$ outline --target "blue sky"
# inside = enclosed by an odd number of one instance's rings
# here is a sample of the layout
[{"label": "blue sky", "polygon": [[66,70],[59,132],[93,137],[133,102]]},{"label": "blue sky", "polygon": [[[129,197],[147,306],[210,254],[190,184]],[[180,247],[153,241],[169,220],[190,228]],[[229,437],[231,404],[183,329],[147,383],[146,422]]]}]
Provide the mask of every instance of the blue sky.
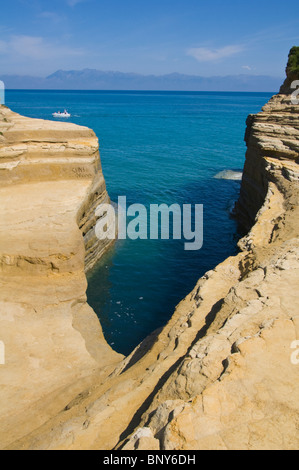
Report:
[{"label": "blue sky", "polygon": [[158,75],[175,72],[205,76],[237,74],[271,75],[281,77],[290,47],[299,44],[299,2],[292,2],[285,8],[280,0],[251,0],[247,2],[240,0],[56,0],[10,0],[1,4],[0,29],[0,73],[5,74],[25,74],[46,76],[59,69],[63,70],[90,68]]}]

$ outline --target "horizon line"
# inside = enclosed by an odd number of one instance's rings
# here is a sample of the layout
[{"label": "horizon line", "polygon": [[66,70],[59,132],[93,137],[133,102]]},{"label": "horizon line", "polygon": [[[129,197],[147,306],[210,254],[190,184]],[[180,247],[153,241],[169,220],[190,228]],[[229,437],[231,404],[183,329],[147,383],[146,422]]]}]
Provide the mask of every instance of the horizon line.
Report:
[{"label": "horizon line", "polygon": [[208,90],[210,91],[202,90],[149,90],[143,89],[145,90],[113,89],[64,89],[56,88],[58,89],[35,88],[6,88],[5,91],[25,91],[23,92],[30,91],[41,92],[45,91],[50,92],[85,92],[118,93],[182,93],[186,94],[201,93],[209,94],[218,93],[244,93],[251,94],[255,93],[268,94],[272,94],[279,93],[279,91],[269,91],[263,90],[259,91],[237,90]]}]

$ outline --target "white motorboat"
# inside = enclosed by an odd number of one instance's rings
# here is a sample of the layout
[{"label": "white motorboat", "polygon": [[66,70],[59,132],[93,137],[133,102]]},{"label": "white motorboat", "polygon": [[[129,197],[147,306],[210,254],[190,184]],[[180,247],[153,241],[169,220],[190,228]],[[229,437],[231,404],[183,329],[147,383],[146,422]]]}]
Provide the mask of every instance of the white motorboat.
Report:
[{"label": "white motorboat", "polygon": [[61,111],[54,113],[53,112],[53,117],[58,118],[70,118],[71,116],[70,112],[69,114],[65,109],[63,113],[59,112]]}]

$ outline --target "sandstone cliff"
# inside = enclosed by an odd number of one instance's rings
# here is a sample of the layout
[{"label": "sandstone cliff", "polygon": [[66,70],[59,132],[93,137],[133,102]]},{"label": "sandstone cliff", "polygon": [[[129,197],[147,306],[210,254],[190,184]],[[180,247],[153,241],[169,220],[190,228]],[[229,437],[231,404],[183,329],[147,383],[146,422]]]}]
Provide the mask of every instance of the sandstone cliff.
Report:
[{"label": "sandstone cliff", "polygon": [[102,373],[121,357],[112,351],[105,342],[96,316],[86,302],[86,280],[84,271],[95,263],[107,246],[98,242],[94,234],[94,207],[101,202],[109,200],[99,162],[98,141],[93,132],[88,129],[73,125],[29,119],[18,115],[4,107],[0,107],[0,339],[5,345],[5,365],[0,365],[0,437],[1,447],[33,430],[67,405],[69,400],[80,391],[89,376],[100,368]]},{"label": "sandstone cliff", "polygon": [[[6,439],[6,446],[11,449],[159,449],[163,450],[206,449],[299,449],[299,398],[298,365],[291,359],[293,342],[299,339],[299,302],[298,293],[299,271],[299,186],[298,182],[299,106],[292,104],[289,89],[271,99],[262,112],[249,118],[246,138],[248,149],[241,196],[238,207],[240,217],[250,228],[250,232],[240,243],[240,254],[228,259],[201,279],[190,294],[180,303],[168,324],[148,338],[128,357],[109,370],[109,378],[103,372],[89,376],[88,383],[77,382],[77,396],[71,389],[69,404],[62,407],[58,414],[55,399],[52,395],[53,409],[38,427],[36,422],[27,430],[23,428],[21,437]],[[61,295],[65,293],[63,284],[59,291]]]}]

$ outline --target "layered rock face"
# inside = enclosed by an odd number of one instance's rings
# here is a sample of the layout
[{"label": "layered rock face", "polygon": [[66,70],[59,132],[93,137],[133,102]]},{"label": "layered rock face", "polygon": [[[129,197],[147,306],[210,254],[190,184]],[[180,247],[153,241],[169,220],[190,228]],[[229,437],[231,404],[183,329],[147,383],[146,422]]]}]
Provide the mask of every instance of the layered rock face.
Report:
[{"label": "layered rock face", "polygon": [[121,357],[112,351],[105,342],[97,317],[86,302],[86,279],[84,271],[93,265],[108,246],[98,241],[94,234],[94,207],[98,204],[109,200],[99,162],[98,141],[94,133],[88,129],[72,125],[25,118],[14,113],[4,107],[0,108],[0,338],[5,347],[5,364],[0,366],[0,442],[3,447],[39,426],[66,406],[70,399],[79,392],[92,373],[108,373],[111,364],[118,362]]},{"label": "layered rock face", "polygon": [[286,180],[296,183],[297,179],[297,172],[299,153],[298,133],[299,121],[299,108],[298,104],[292,104],[292,100],[291,89],[288,84],[288,79],[282,89],[287,93],[281,93],[273,97],[264,107],[262,112],[256,115],[249,115],[247,122],[247,129],[245,139],[248,147],[242,185],[241,195],[238,206],[239,217],[242,221],[244,225],[250,228],[255,222],[256,215],[258,211],[264,204],[269,188],[269,181],[273,179],[271,176],[275,167],[279,166],[279,161]]},{"label": "layered rock face", "polygon": [[92,268],[107,248],[108,242],[100,241],[96,238],[94,229],[95,223],[95,209],[99,204],[110,202],[106,189],[105,183],[100,164],[98,139],[90,129],[64,123],[25,118],[12,112],[4,107],[0,107],[0,187],[32,183],[50,182],[54,184],[60,181],[78,182],[73,186],[89,186],[88,191],[79,197],[80,207],[78,211],[77,220],[84,237],[85,245],[85,267],[86,271]]},{"label": "layered rock face", "polygon": [[[249,118],[246,136],[248,150],[238,210],[241,220],[250,227],[250,232],[240,243],[240,254],[228,259],[200,279],[192,292],[180,303],[168,324],[145,340],[131,355],[108,368],[109,376],[105,370],[92,375],[84,382],[77,381],[77,394],[71,388],[69,403],[58,412],[56,407],[45,421],[26,432],[25,428],[13,439],[6,439],[6,447],[12,449],[118,449],[129,450],[298,449],[299,443],[299,384],[298,380],[299,354],[299,306],[298,290],[299,280],[299,186],[298,182],[299,106],[291,103],[290,93],[285,91],[270,100],[261,113]],[[56,295],[66,295],[62,284]],[[53,408],[56,403],[52,396]]]}]

